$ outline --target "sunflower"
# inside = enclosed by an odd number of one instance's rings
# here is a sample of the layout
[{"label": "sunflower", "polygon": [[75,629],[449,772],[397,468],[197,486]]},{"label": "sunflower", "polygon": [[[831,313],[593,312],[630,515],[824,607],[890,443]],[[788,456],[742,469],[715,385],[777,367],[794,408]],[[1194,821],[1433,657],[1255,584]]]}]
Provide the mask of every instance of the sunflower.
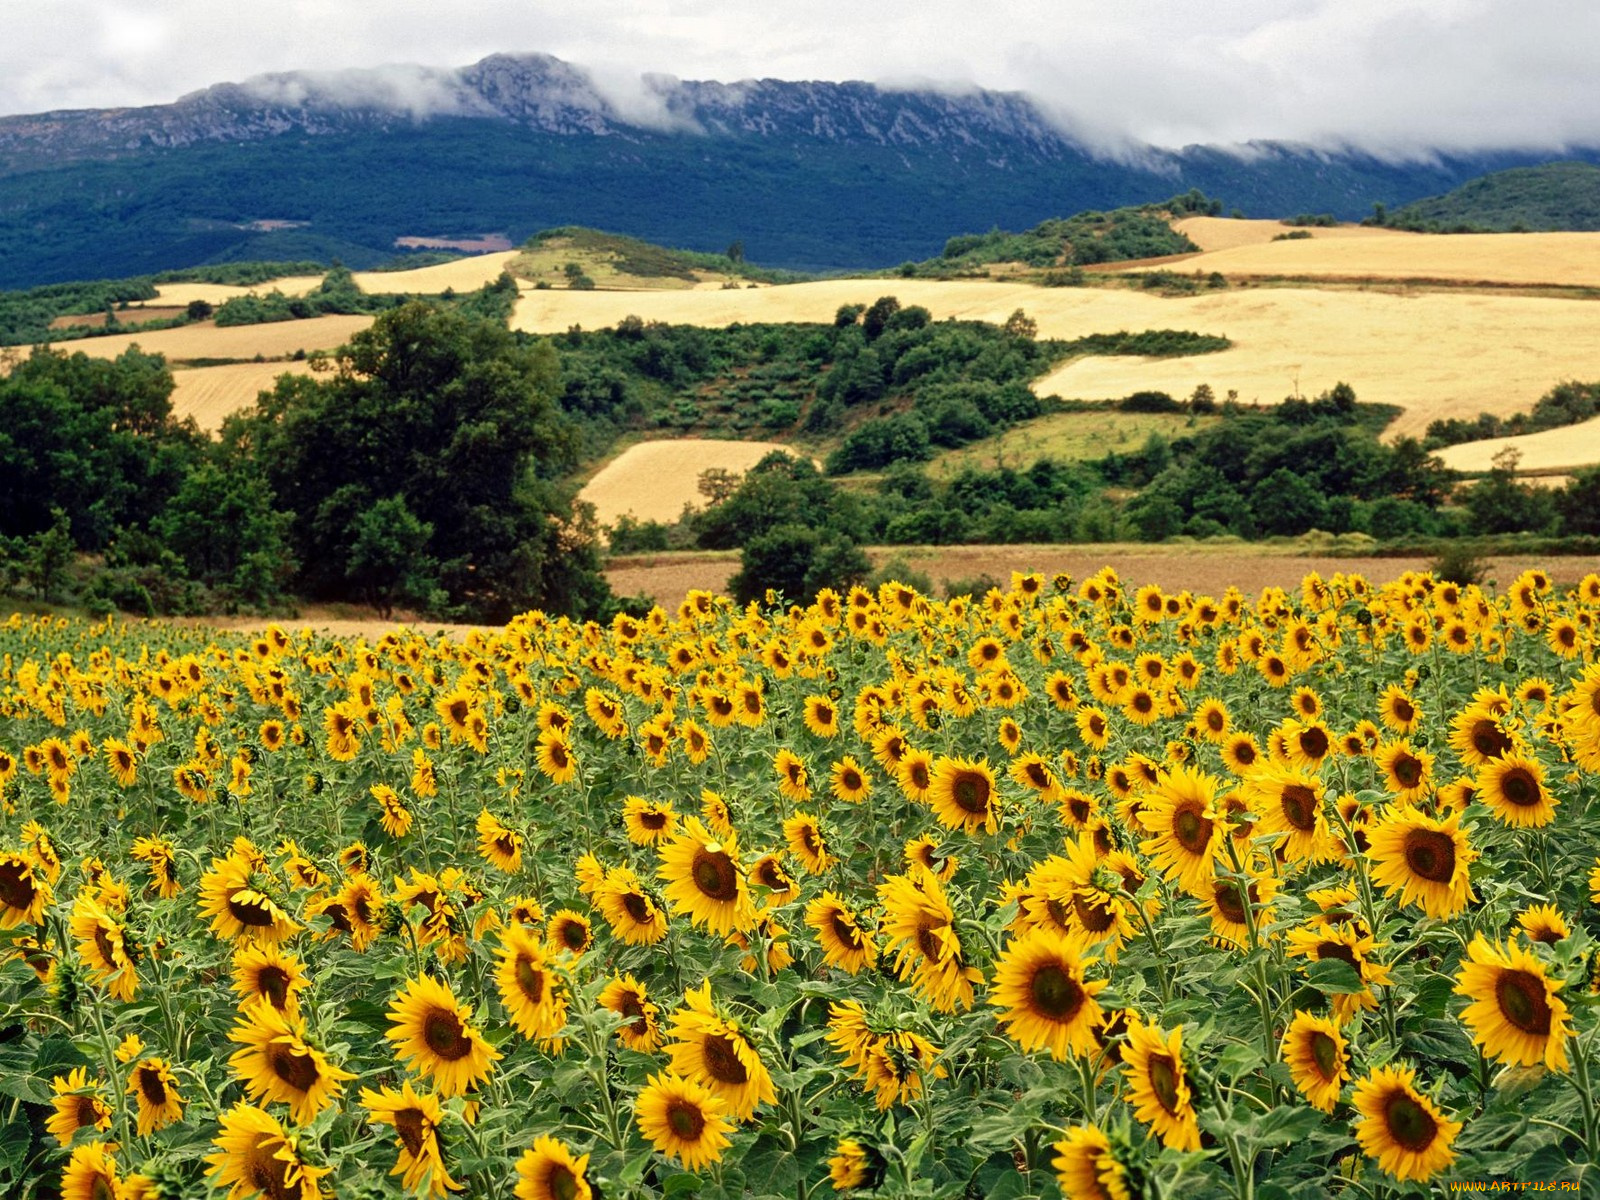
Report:
[{"label": "sunflower", "polygon": [[588,918],[572,909],[560,909],[551,917],[547,931],[547,941],[552,950],[573,955],[580,955],[588,951],[593,943],[592,927]]},{"label": "sunflower", "polygon": [[1331,998],[1335,1018],[1342,1024],[1349,1021],[1358,1010],[1376,1010],[1377,1001],[1370,987],[1390,984],[1388,967],[1372,961],[1370,956],[1379,948],[1361,920],[1331,925],[1318,920],[1312,927],[1289,930],[1287,955],[1304,957],[1313,962],[1337,960],[1345,963],[1354,969],[1362,986],[1359,991],[1334,993]]},{"label": "sunflower", "polygon": [[238,1023],[227,1037],[242,1046],[228,1061],[251,1099],[288,1103],[295,1124],[305,1124],[338,1098],[342,1081],[356,1076],[330,1064],[322,1052],[305,1043],[303,1023],[289,1018],[262,1000],[245,1005]]},{"label": "sunflower", "polygon": [[567,1146],[555,1138],[541,1135],[521,1156],[516,1165],[518,1180],[513,1193],[517,1200],[591,1200],[594,1194],[585,1178],[589,1156],[574,1157]]},{"label": "sunflower", "polygon": [[652,1053],[659,1047],[662,1037],[658,1006],[649,1000],[646,987],[630,974],[624,974],[611,980],[601,992],[597,1001],[600,1006],[625,1018],[616,1031],[617,1037],[630,1049],[643,1053]]},{"label": "sunflower", "polygon": [[557,785],[571,783],[577,776],[578,763],[566,734],[554,727],[541,732],[537,738],[535,760],[538,770]]},{"label": "sunflower", "polygon": [[331,925],[327,937],[343,933],[349,935],[353,949],[359,953],[364,951],[381,931],[378,923],[384,902],[379,885],[364,874],[354,871],[340,890],[332,895],[314,899],[308,903],[308,915],[329,917]]},{"label": "sunflower", "polygon": [[1479,703],[1473,703],[1452,719],[1448,743],[1456,751],[1465,767],[1476,768],[1513,750],[1516,743],[1502,723],[1502,715]]},{"label": "sunflower", "polygon": [[592,898],[616,936],[629,945],[652,945],[662,940],[667,935],[668,923],[665,911],[630,868],[620,867],[608,872]]},{"label": "sunflower", "polygon": [[669,801],[654,801],[631,795],[625,798],[622,815],[625,829],[630,841],[637,845],[657,845],[671,837],[676,819],[675,811]]},{"label": "sunflower", "polygon": [[1108,719],[1104,711],[1098,707],[1091,705],[1083,705],[1078,708],[1075,717],[1075,723],[1080,739],[1084,745],[1093,750],[1100,751],[1105,750],[1110,740],[1110,729]]},{"label": "sunflower", "polygon": [[202,876],[200,883],[200,916],[210,916],[214,935],[228,940],[261,943],[278,943],[302,928],[259,885],[260,870],[254,862],[235,853],[225,858],[213,859],[211,871]]},{"label": "sunflower", "polygon": [[406,1064],[434,1082],[440,1094],[447,1097],[461,1095],[492,1073],[492,1063],[502,1057],[468,1021],[472,1007],[459,1004],[448,986],[428,976],[408,980],[387,1011],[391,1026],[385,1036],[396,1044],[395,1052]]},{"label": "sunflower", "polygon": [[832,738],[838,735],[840,729],[838,708],[832,700],[825,696],[813,695],[806,697],[804,703],[804,722],[807,729],[816,736],[822,738]]},{"label": "sunflower", "polygon": [[846,1191],[854,1189],[866,1189],[874,1186],[882,1171],[881,1161],[873,1151],[856,1139],[847,1137],[836,1142],[833,1154],[828,1159],[829,1177],[833,1191]]},{"label": "sunflower", "polygon": [[770,852],[761,855],[750,868],[748,879],[752,883],[766,890],[768,904],[782,906],[798,898],[800,894],[799,885],[783,863],[781,852]]},{"label": "sunflower", "polygon": [[1259,818],[1252,832],[1285,834],[1281,844],[1284,855],[1293,862],[1324,862],[1339,856],[1337,846],[1330,833],[1325,808],[1326,790],[1319,777],[1311,772],[1276,763],[1268,763],[1245,779],[1239,791]]},{"label": "sunflower", "polygon": [[830,772],[830,791],[835,798],[846,803],[858,804],[870,795],[872,786],[870,776],[853,756],[847,755],[832,765]]},{"label": "sunflower", "polygon": [[997,961],[990,993],[990,1004],[1005,1011],[997,1019],[1025,1051],[1046,1048],[1058,1062],[1071,1053],[1085,1055],[1092,1053],[1095,1046],[1094,1030],[1103,1015],[1094,995],[1107,985],[1104,981],[1086,982],[1078,952],[1064,936],[1054,930],[1036,927],[1011,940]]},{"label": "sunflower", "polygon": [[1138,815],[1139,824],[1156,836],[1140,843],[1140,851],[1153,857],[1154,865],[1182,888],[1197,896],[1214,874],[1216,861],[1221,852],[1225,829],[1215,804],[1221,779],[1181,765],[1170,770],[1159,787],[1147,799],[1147,806]]},{"label": "sunflower", "polygon": [[923,1096],[927,1077],[944,1078],[948,1072],[938,1064],[939,1049],[911,1030],[896,1029],[879,1036],[871,1037],[862,1048],[859,1073],[874,1092],[876,1107],[882,1112],[896,1104],[914,1102]]},{"label": "sunflower", "polygon": [[106,987],[108,994],[124,1003],[132,999],[137,989],[136,958],[125,929],[90,895],[82,894],[75,902],[70,923],[70,934],[77,942],[78,955],[89,971],[93,981]]},{"label": "sunflower", "polygon": [[809,874],[823,874],[836,860],[829,852],[819,821],[814,815],[801,812],[782,821],[782,828],[788,847]]},{"label": "sunflower", "polygon": [[807,905],[804,919],[807,926],[815,931],[826,964],[840,968],[853,975],[872,964],[876,957],[876,947],[870,934],[862,927],[856,914],[834,892],[826,891]]},{"label": "sunflower", "polygon": [[149,1057],[139,1061],[130,1072],[125,1093],[135,1097],[137,1105],[137,1133],[143,1137],[183,1118],[183,1102],[167,1062],[160,1057]]},{"label": "sunflower", "polygon": [[1379,1168],[1398,1179],[1425,1181],[1449,1166],[1456,1156],[1451,1146],[1462,1125],[1446,1118],[1429,1099],[1414,1088],[1415,1069],[1405,1066],[1380,1066],[1356,1084],[1352,1102],[1362,1116],[1355,1129],[1356,1138],[1366,1154],[1377,1161]]},{"label": "sunflower", "polygon": [[1543,1064],[1552,1070],[1565,1071],[1569,1066],[1565,1044],[1571,1030],[1567,1005],[1556,994],[1563,986],[1562,981],[1549,979],[1541,962],[1528,948],[1512,943],[1507,948],[1490,942],[1479,932],[1468,948],[1468,962],[1463,964],[1454,992],[1472,1000],[1461,1016],[1484,1053],[1495,1060],[1526,1067]]},{"label": "sunflower", "polygon": [[43,924],[45,911],[53,902],[52,889],[43,872],[31,858],[23,853],[0,853],[0,930],[10,930],[21,924]]},{"label": "sunflower", "polygon": [[489,863],[507,874],[514,874],[520,869],[522,862],[523,835],[507,826],[485,808],[477,815],[476,830],[479,836],[479,854]]},{"label": "sunflower", "polygon": [[258,1194],[277,1200],[322,1200],[324,1193],[317,1181],[330,1170],[311,1166],[301,1159],[299,1150],[272,1116],[260,1109],[240,1102],[221,1116],[221,1129],[213,1141],[219,1152],[205,1158],[210,1165],[206,1175],[215,1177],[215,1186],[231,1185],[226,1200],[245,1200]]},{"label": "sunflower", "polygon": [[1434,757],[1429,751],[1414,748],[1407,740],[1387,742],[1379,746],[1374,759],[1381,772],[1384,787],[1400,804],[1410,804],[1422,798],[1432,785],[1432,768]]},{"label": "sunflower", "polygon": [[399,1090],[385,1088],[380,1091],[363,1088],[361,1095],[362,1106],[368,1111],[368,1124],[392,1126],[398,1135],[396,1145],[399,1151],[396,1164],[389,1175],[402,1175],[402,1185],[407,1191],[424,1192],[435,1200],[461,1188],[447,1173],[438,1131],[445,1113],[436,1094],[416,1092],[408,1079]]},{"label": "sunflower", "polygon": [[728,1112],[737,1120],[749,1120],[760,1103],[776,1103],[777,1097],[770,1075],[753,1045],[736,1023],[723,1018],[713,1008],[709,979],[698,988],[685,991],[685,1007],[676,1011],[668,1031],[675,1039],[662,1048],[670,1058],[672,1071],[686,1079],[707,1086],[726,1106]]},{"label": "sunflower", "polygon": [[970,834],[981,828],[990,833],[996,832],[999,825],[994,777],[985,760],[939,757],[935,762],[928,792],[929,802],[937,819],[948,828],[962,828]]},{"label": "sunflower", "polygon": [[1056,1155],[1052,1161],[1065,1200],[1128,1200],[1132,1194],[1125,1169],[1114,1155],[1110,1141],[1104,1132],[1095,1125],[1069,1128],[1064,1138],[1053,1145]]},{"label": "sunflower", "polygon": [[1336,1022],[1298,1009],[1282,1041],[1282,1057],[1296,1086],[1312,1106],[1326,1113],[1331,1113],[1340,1096],[1342,1086],[1350,1076],[1348,1046]]},{"label": "sunflower", "polygon": [[1416,732],[1422,721],[1423,713],[1403,684],[1395,682],[1389,684],[1380,696],[1378,704],[1378,715],[1383,724],[1396,733],[1406,735]]},{"label": "sunflower", "polygon": [[80,1066],[67,1073],[53,1078],[51,1103],[53,1112],[46,1122],[46,1128],[63,1148],[70,1145],[79,1129],[90,1128],[103,1132],[112,1128],[113,1110],[100,1093],[99,1081],[91,1085],[87,1077],[87,1067]]},{"label": "sunflower", "polygon": [[694,1171],[718,1161],[730,1143],[727,1135],[731,1128],[726,1106],[710,1089],[666,1072],[651,1075],[635,1101],[635,1119],[643,1136],[661,1153],[678,1161],[687,1170]]},{"label": "sunflower", "polygon": [[1274,910],[1269,907],[1278,886],[1278,879],[1273,875],[1252,873],[1246,886],[1241,890],[1240,879],[1229,876],[1216,876],[1207,882],[1199,897],[1210,920],[1214,936],[1228,947],[1242,947],[1250,944],[1252,923],[1258,940],[1262,937],[1262,930],[1274,920]]},{"label": "sunflower", "polygon": [[1221,757],[1224,764],[1233,775],[1245,776],[1257,768],[1262,758],[1262,752],[1254,736],[1247,732],[1240,731],[1225,735],[1221,745]]},{"label": "sunflower", "polygon": [[1150,1126],[1167,1148],[1192,1151],[1200,1149],[1198,1118],[1193,1103],[1182,1054],[1182,1027],[1169,1031],[1135,1020],[1130,1021],[1122,1054],[1123,1064],[1128,1073],[1129,1091],[1127,1097],[1137,1119]]},{"label": "sunflower", "polygon": [[1193,721],[1200,738],[1219,745],[1231,730],[1231,715],[1225,703],[1218,698],[1207,698],[1199,703],[1193,711]]},{"label": "sunflower", "polygon": [[812,796],[808,771],[804,762],[799,756],[785,748],[779,750],[773,758],[773,767],[777,777],[780,794],[793,801],[802,802],[809,800]]},{"label": "sunflower", "polygon": [[567,1000],[563,986],[552,970],[542,945],[525,926],[514,924],[500,931],[499,963],[495,976],[501,1002],[506,1009],[512,1025],[527,1038],[546,1040],[556,1037],[567,1021]]},{"label": "sunflower", "polygon": [[1515,828],[1543,827],[1554,819],[1554,810],[1561,800],[1544,787],[1544,767],[1537,760],[1515,753],[1509,753],[1502,757],[1489,760],[1480,766],[1474,785],[1474,797],[1482,800],[1499,821]]},{"label": "sunflower", "polygon": [[911,979],[914,990],[925,996],[937,1011],[949,1013],[958,1006],[969,1009],[973,1001],[973,982],[982,982],[982,972],[966,964],[954,925],[954,913],[936,877],[915,868],[912,875],[890,875],[876,890],[884,909],[883,928],[887,950],[894,953],[894,967],[901,980]]},{"label": "sunflower", "polygon": [[261,1000],[292,1019],[299,1018],[299,994],[310,985],[303,965],[297,957],[270,943],[258,946],[245,946],[236,951],[232,964],[232,990],[240,996],[240,1004],[243,1008],[255,1000]]},{"label": "sunflower", "polygon": [[659,875],[666,881],[665,896],[675,911],[687,913],[694,925],[723,936],[735,930],[747,931],[755,925],[756,915],[738,853],[736,836],[730,833],[723,841],[715,838],[697,818],[688,818],[674,838],[662,848]]},{"label": "sunflower", "polygon": [[934,756],[923,748],[906,747],[901,758],[893,769],[894,778],[906,797],[916,803],[923,803],[929,801],[934,775]]},{"label": "sunflower", "polygon": [[1518,924],[1521,935],[1530,942],[1536,942],[1552,945],[1563,940],[1571,935],[1571,929],[1563,915],[1553,906],[1547,904],[1531,906],[1518,915]]},{"label": "sunflower", "polygon": [[1369,829],[1367,856],[1373,862],[1372,877],[1389,895],[1399,894],[1402,903],[1418,903],[1430,917],[1449,918],[1463,910],[1474,897],[1468,875],[1468,866],[1477,856],[1459,825],[1460,813],[1453,813],[1442,821],[1410,808],[1395,808]]},{"label": "sunflower", "polygon": [[87,1142],[74,1148],[62,1175],[60,1190],[61,1200],[113,1200],[124,1195],[125,1180],[119,1181],[114,1154],[116,1147],[102,1142]]}]

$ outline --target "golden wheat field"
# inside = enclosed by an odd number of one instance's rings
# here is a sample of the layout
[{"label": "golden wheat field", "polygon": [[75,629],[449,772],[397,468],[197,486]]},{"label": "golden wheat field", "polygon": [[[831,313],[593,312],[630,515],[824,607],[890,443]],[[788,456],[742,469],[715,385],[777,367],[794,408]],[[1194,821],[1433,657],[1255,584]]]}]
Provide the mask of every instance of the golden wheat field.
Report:
[{"label": "golden wheat field", "polygon": [[595,474],[579,493],[579,500],[594,504],[598,523],[608,526],[625,514],[642,521],[676,522],[686,504],[699,509],[706,501],[696,488],[700,472],[715,467],[742,474],[772,450],[788,449],[780,443],[707,439],[648,440],[629,447]]},{"label": "golden wheat field", "polygon": [[[1271,243],[1273,239],[1293,230],[1281,221],[1273,219],[1238,219],[1207,216],[1193,216],[1172,221],[1172,227],[1207,252]],[[1330,227],[1307,227],[1303,230],[1316,239],[1339,238],[1411,238],[1425,236],[1396,230],[1349,224],[1342,224]]]},{"label": "golden wheat field", "polygon": [[1580,424],[1528,434],[1465,443],[1440,450],[1438,456],[1454,469],[1466,471],[1487,471],[1492,467],[1495,456],[1506,450],[1515,450],[1519,456],[1518,469],[1522,471],[1553,471],[1589,465],[1600,461],[1600,417]]},{"label": "golden wheat field", "polygon": [[1333,230],[1312,230],[1310,239],[1237,245],[1182,260],[1181,270],[1217,271],[1228,277],[1272,276],[1298,278],[1420,280],[1528,286],[1600,287],[1600,233],[1560,233],[1360,236],[1317,236]]},{"label": "golden wheat field", "polygon": [[271,389],[279,375],[286,373],[302,374],[310,371],[305,362],[282,362],[260,363],[248,362],[173,371],[175,386],[172,398],[174,416],[179,420],[193,418],[201,429],[209,433],[219,430],[225,417],[234,412],[253,405],[259,392]]},{"label": "golden wheat field", "polygon": [[1482,294],[1237,287],[1188,297],[1164,297],[1141,291],[1095,288],[1040,288],[1025,284],[887,279],[819,282],[756,290],[662,293],[524,292],[512,326],[532,332],[560,332],[574,324],[590,329],[607,326],[630,314],[667,322],[716,325],[737,321],[829,321],[842,303],[868,303],[885,293],[929,308],[937,319],[956,317],[1000,322],[1020,307],[1038,322],[1040,336],[1073,338],[1096,332],[1172,328],[1229,336],[1235,344],[1226,352],[1176,359],[1090,357],[1067,363],[1035,383],[1036,392],[1102,400],[1153,387],[1181,397],[1206,382],[1221,396],[1234,389],[1242,402],[1272,404],[1297,391],[1311,396],[1345,380],[1363,400],[1404,408],[1390,435],[1420,434],[1432,419],[1525,411],[1559,379],[1589,377],[1600,358],[1600,309],[1583,300]]},{"label": "golden wheat field", "polygon": [[170,363],[178,364],[195,359],[220,359],[287,358],[297,351],[332,350],[372,323],[372,317],[364,315],[330,315],[310,319],[225,327],[206,322],[170,329],[84,339],[73,342],[66,348],[98,358],[114,358],[135,345],[147,353],[163,353]]}]

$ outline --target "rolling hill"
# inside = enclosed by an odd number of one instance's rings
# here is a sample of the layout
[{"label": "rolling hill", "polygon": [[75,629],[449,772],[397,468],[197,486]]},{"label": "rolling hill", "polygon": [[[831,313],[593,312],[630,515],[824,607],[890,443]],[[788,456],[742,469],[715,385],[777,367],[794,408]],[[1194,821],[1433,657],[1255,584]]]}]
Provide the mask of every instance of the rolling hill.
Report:
[{"label": "rolling hill", "polygon": [[1389,216],[1391,224],[1404,228],[1439,228],[1447,230],[1462,227],[1488,231],[1600,231],[1600,166],[1585,162],[1565,161],[1496,172],[1470,181],[1445,194],[1412,202]]}]

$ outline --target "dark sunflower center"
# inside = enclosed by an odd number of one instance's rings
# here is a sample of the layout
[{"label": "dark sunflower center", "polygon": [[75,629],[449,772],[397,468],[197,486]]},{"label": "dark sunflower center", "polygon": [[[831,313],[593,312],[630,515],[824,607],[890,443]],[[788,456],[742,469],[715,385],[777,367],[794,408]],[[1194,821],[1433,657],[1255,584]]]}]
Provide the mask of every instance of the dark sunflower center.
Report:
[{"label": "dark sunflower center", "polygon": [[307,1093],[319,1079],[320,1074],[317,1064],[310,1053],[278,1047],[272,1051],[269,1061],[271,1068],[278,1077],[298,1092]]},{"label": "dark sunflower center", "polygon": [[514,970],[517,986],[530,1003],[538,1004],[543,1000],[545,985],[545,975],[542,969],[536,967],[527,956],[517,957]]},{"label": "dark sunflower center", "polygon": [[916,939],[919,950],[929,962],[939,962],[944,953],[944,947],[942,942],[935,932],[935,926],[922,925],[917,929]]},{"label": "dark sunflower center", "polygon": [[1072,902],[1074,911],[1080,923],[1087,932],[1095,934],[1102,933],[1111,928],[1115,921],[1115,914],[1106,902],[1086,897],[1080,893],[1075,893]]},{"label": "dark sunflower center", "polygon": [[1506,772],[1501,776],[1499,789],[1506,802],[1517,807],[1532,807],[1538,805],[1541,799],[1541,788],[1533,773],[1523,767],[1516,767]]},{"label": "dark sunflower center", "polygon": [[33,904],[36,894],[36,886],[31,869],[26,863],[14,860],[0,862],[0,902],[13,909],[25,910]]},{"label": "dark sunflower center", "polygon": [[830,922],[832,931],[837,940],[852,951],[859,951],[863,945],[863,938],[861,932],[852,921],[848,920],[843,914],[836,912],[832,914]]},{"label": "dark sunflower center", "polygon": [[1323,1080],[1332,1082],[1336,1077],[1338,1066],[1338,1047],[1334,1039],[1323,1031],[1314,1031],[1309,1040],[1309,1049],[1311,1058]]},{"label": "dark sunflower center", "polygon": [[104,1173],[97,1173],[92,1182],[90,1193],[91,1200],[116,1200],[117,1189],[113,1185],[110,1179]]},{"label": "dark sunflower center", "polygon": [[853,769],[846,769],[841,775],[841,783],[843,790],[850,792],[859,791],[864,784],[861,775]]},{"label": "dark sunflower center", "polygon": [[1254,746],[1248,742],[1240,741],[1234,748],[1234,757],[1240,764],[1248,766],[1257,760],[1257,752]]},{"label": "dark sunflower center", "polygon": [[110,968],[115,968],[117,955],[116,946],[112,941],[108,930],[102,925],[97,925],[94,934],[94,941],[104,963]]},{"label": "dark sunflower center", "polygon": [[1416,758],[1407,754],[1401,754],[1396,756],[1392,766],[1392,770],[1396,780],[1405,788],[1409,789],[1414,788],[1420,783],[1422,776],[1422,763]]},{"label": "dark sunflower center", "polygon": [[821,841],[815,826],[805,825],[800,828],[800,840],[807,850],[813,855],[817,855],[821,847]]},{"label": "dark sunflower center", "polygon": [[1025,768],[1025,773],[1030,785],[1037,790],[1042,790],[1048,786],[1050,781],[1049,773],[1042,764],[1035,762],[1029,762]]},{"label": "dark sunflower center", "polygon": [[647,898],[639,893],[630,891],[624,894],[621,899],[622,906],[634,922],[643,925],[651,924],[654,919],[653,906]]},{"label": "dark sunflower center", "polygon": [[1496,998],[1501,1012],[1505,1019],[1522,1031],[1535,1036],[1548,1037],[1551,1027],[1552,1013],[1546,998],[1546,990],[1543,981],[1533,973],[1519,970],[1501,971],[1495,983]]},{"label": "dark sunflower center", "polygon": [[1471,742],[1478,753],[1487,758],[1498,758],[1511,748],[1511,742],[1493,719],[1484,718],[1474,723],[1471,733]]},{"label": "dark sunflower center", "polygon": [[420,1109],[408,1108],[394,1113],[394,1122],[396,1130],[407,1151],[414,1157],[419,1156],[424,1149],[424,1116]]},{"label": "dark sunflower center", "polygon": [[1554,945],[1562,940],[1562,935],[1556,928],[1549,926],[1539,926],[1526,932],[1530,940],[1545,944]]},{"label": "dark sunflower center", "polygon": [[276,922],[269,902],[232,896],[228,901],[228,908],[232,916],[244,926],[255,928],[270,927]]},{"label": "dark sunflower center", "polygon": [[1178,810],[1174,815],[1172,822],[1173,835],[1182,847],[1190,854],[1201,855],[1207,851],[1212,835],[1213,821],[1201,815],[1197,805],[1192,804]]},{"label": "dark sunflower center", "polygon": [[692,877],[697,888],[709,899],[730,904],[738,898],[738,875],[730,858],[725,852],[699,847],[695,852],[692,865]]},{"label": "dark sunflower center", "polygon": [[666,813],[655,811],[645,811],[639,818],[640,824],[647,829],[657,831],[665,827],[666,823]]},{"label": "dark sunflower center", "polygon": [[422,1025],[423,1041],[433,1053],[444,1060],[454,1062],[466,1057],[472,1052],[471,1042],[465,1037],[462,1022],[455,1012],[437,1008],[429,1011],[424,1018]]},{"label": "dark sunflower center", "polygon": [[705,1129],[706,1123],[705,1117],[698,1106],[689,1101],[676,1099],[670,1102],[665,1115],[666,1123],[676,1137],[685,1142],[693,1144],[698,1142]]},{"label": "dark sunflower center", "polygon": [[1404,852],[1408,867],[1413,873],[1430,882],[1447,884],[1454,875],[1456,864],[1456,850],[1454,841],[1444,832],[1415,828],[1405,835]]},{"label": "dark sunflower center", "polygon": [[1319,961],[1334,959],[1344,962],[1359,971],[1360,964],[1355,953],[1352,948],[1344,943],[1335,941],[1322,941],[1317,947],[1316,954]]},{"label": "dark sunflower center", "polygon": [[575,953],[581,952],[589,943],[589,931],[580,921],[567,921],[560,926],[559,937],[564,946]]},{"label": "dark sunflower center", "polygon": [[1322,728],[1314,726],[1301,732],[1299,736],[1299,741],[1302,751],[1309,757],[1316,759],[1324,758],[1330,750],[1330,742],[1327,734]]},{"label": "dark sunflower center", "polygon": [[138,1073],[138,1084],[140,1092],[147,1103],[154,1107],[164,1106],[167,1102],[167,1090],[161,1078],[160,1072],[149,1068],[139,1068]]},{"label": "dark sunflower center", "polygon": [[1070,1022],[1083,1005],[1085,994],[1080,984],[1057,963],[1047,963],[1035,972],[1030,982],[1030,997],[1033,1011],[1061,1024]]},{"label": "dark sunflower center", "polygon": [[1221,710],[1212,709],[1207,711],[1204,719],[1207,727],[1213,732],[1219,733],[1223,730],[1225,723],[1225,717]]},{"label": "dark sunflower center", "polygon": [[287,1001],[290,978],[288,972],[279,967],[270,966],[261,970],[257,976],[257,990],[275,1009],[283,1010]]},{"label": "dark sunflower center", "polygon": [[570,760],[565,745],[559,741],[555,741],[549,747],[548,756],[553,765],[558,769],[565,769],[568,765]]},{"label": "dark sunflower center", "polygon": [[1398,1091],[1387,1100],[1384,1109],[1385,1124],[1390,1137],[1406,1149],[1414,1153],[1421,1152],[1432,1145],[1437,1135],[1437,1122],[1416,1099],[1402,1091]]},{"label": "dark sunflower center", "polygon": [[557,1200],[574,1200],[578,1195],[578,1182],[572,1171],[563,1164],[555,1164],[551,1169],[546,1180],[550,1194]]},{"label": "dark sunflower center", "polygon": [[1281,808],[1285,818],[1292,826],[1305,832],[1314,831],[1317,806],[1317,798],[1314,790],[1302,784],[1290,784],[1282,789],[1281,800]]},{"label": "dark sunflower center", "polygon": [[74,1118],[77,1127],[84,1127],[94,1125],[99,1119],[95,1097],[85,1095],[77,1097]]},{"label": "dark sunflower center", "polygon": [[1398,722],[1408,724],[1412,721],[1415,715],[1415,708],[1409,701],[1402,697],[1397,697],[1393,703],[1391,711]]},{"label": "dark sunflower center", "polygon": [[1147,1066],[1150,1086],[1158,1101],[1167,1113],[1176,1115],[1179,1109],[1178,1076],[1178,1067],[1176,1062],[1171,1056],[1164,1054],[1156,1054],[1149,1058]]},{"label": "dark sunflower center", "polygon": [[1154,710],[1154,698],[1150,693],[1141,690],[1135,693],[1132,700],[1132,707],[1141,714],[1146,714]]},{"label": "dark sunflower center", "polygon": [[[1241,891],[1237,883],[1231,880],[1217,881],[1214,890],[1215,906],[1225,919],[1237,925],[1247,924],[1246,912]],[[1254,884],[1250,888],[1250,898],[1252,902],[1256,899]]]},{"label": "dark sunflower center", "polygon": [[702,1052],[708,1073],[719,1082],[735,1085],[742,1085],[749,1081],[749,1073],[737,1053],[732,1039],[723,1035],[711,1035],[702,1042]]},{"label": "dark sunflower center", "polygon": [[[926,764],[919,761],[912,763],[908,770],[908,775],[914,789],[921,791],[926,791],[930,784],[930,775]],[[956,802],[960,803],[959,797]]]}]

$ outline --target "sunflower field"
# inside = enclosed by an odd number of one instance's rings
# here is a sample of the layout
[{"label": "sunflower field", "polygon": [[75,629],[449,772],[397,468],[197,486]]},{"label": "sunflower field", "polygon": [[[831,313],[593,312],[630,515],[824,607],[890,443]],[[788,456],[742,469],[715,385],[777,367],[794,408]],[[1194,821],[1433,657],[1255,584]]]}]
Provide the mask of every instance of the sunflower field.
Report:
[{"label": "sunflower field", "polygon": [[1109,569],[1083,581],[1016,574],[1008,591],[936,602],[901,584],[744,608],[707,594],[602,627],[534,613],[459,641],[398,630],[371,643],[272,629],[257,637],[164,625],[12,616],[0,639],[0,1195],[93,1200],[154,1198],[643,1197],[1391,1197],[1495,1180],[1600,1190],[1596,934],[1600,924],[1600,575],[1563,590],[1532,570],[1499,595],[1413,573],[1379,587],[1357,576],[1307,577],[1297,590],[1206,597],[1123,584]]}]

